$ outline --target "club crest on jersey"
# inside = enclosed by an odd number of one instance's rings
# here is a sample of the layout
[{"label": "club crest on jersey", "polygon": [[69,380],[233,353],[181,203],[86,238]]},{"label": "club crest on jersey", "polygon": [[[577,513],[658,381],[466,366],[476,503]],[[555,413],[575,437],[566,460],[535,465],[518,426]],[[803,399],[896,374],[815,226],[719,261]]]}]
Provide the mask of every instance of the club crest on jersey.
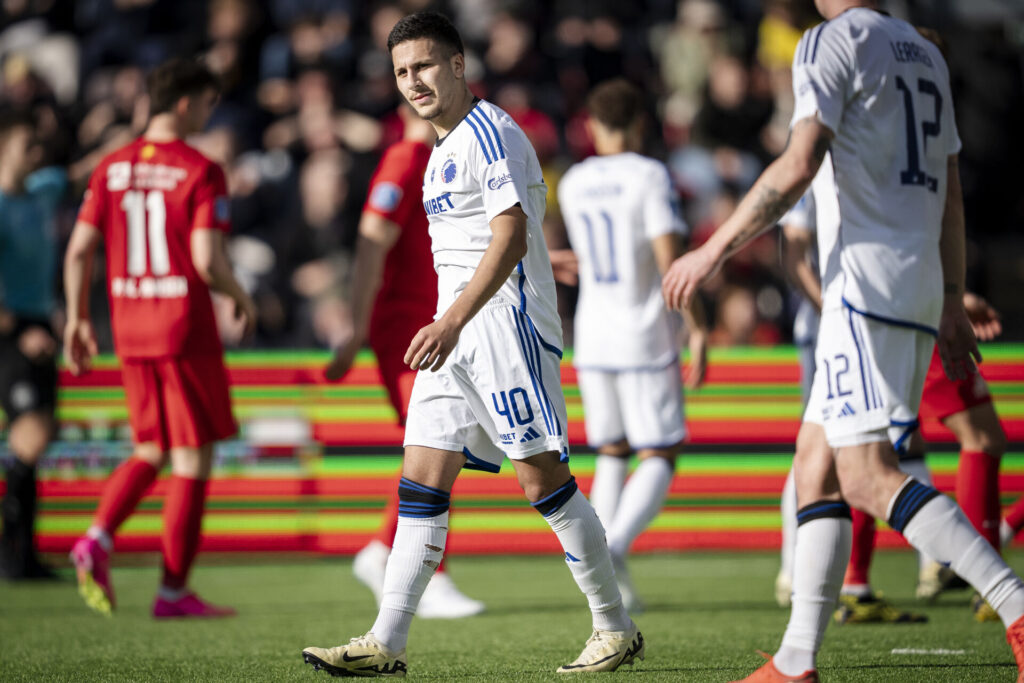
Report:
[{"label": "club crest on jersey", "polygon": [[441,170],[441,178],[443,183],[447,184],[453,182],[455,179],[457,171],[457,167],[455,161],[449,158],[444,163]]},{"label": "club crest on jersey", "polygon": [[496,190],[513,181],[513,179],[510,173],[505,173],[489,180],[487,185],[490,190]]}]

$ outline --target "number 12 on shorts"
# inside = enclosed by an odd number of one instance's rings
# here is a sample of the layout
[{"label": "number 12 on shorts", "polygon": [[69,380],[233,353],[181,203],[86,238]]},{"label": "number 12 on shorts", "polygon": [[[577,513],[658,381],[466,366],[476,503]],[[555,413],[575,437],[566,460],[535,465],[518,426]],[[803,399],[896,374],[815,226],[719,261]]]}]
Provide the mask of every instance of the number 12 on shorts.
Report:
[{"label": "number 12 on shorts", "polygon": [[531,423],[534,419],[534,413],[527,393],[522,387],[515,387],[507,392],[503,391],[496,393],[492,393],[492,401],[497,414],[506,418],[510,429],[514,429],[517,424],[521,426]]}]

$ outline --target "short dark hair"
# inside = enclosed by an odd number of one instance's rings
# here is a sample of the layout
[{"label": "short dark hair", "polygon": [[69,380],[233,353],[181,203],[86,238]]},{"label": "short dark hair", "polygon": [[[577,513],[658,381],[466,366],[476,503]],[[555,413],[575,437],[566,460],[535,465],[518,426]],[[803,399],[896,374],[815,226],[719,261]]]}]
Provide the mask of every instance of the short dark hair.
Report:
[{"label": "short dark hair", "polygon": [[389,53],[399,44],[407,41],[419,39],[430,39],[449,48],[451,54],[464,54],[464,48],[459,32],[448,18],[441,13],[430,11],[424,11],[405,16],[395,24],[388,36],[387,45]]},{"label": "short dark hair", "polygon": [[587,108],[591,117],[613,130],[626,130],[637,120],[641,117],[644,111],[644,102],[643,95],[639,88],[625,79],[620,77],[602,82],[591,91],[587,99]]},{"label": "short dark hair", "polygon": [[155,68],[147,77],[147,89],[150,101],[150,116],[171,111],[176,103],[183,97],[197,95],[209,89],[220,92],[220,81],[205,64],[196,59],[172,58]]}]

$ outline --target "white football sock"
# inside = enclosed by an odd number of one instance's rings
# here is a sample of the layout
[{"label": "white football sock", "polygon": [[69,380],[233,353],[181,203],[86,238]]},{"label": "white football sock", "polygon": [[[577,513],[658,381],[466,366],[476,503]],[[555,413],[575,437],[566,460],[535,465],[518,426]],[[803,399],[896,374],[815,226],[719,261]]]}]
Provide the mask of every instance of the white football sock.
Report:
[{"label": "white football sock", "polygon": [[642,460],[628,481],[622,493],[611,527],[606,527],[608,548],[612,554],[621,557],[625,556],[634,540],[650,523],[656,517],[662,506],[674,475],[674,464],[664,458],[654,456]]},{"label": "white football sock", "polygon": [[606,531],[611,528],[619,503],[628,472],[629,458],[599,454],[596,459],[594,476],[590,492],[589,500]]},{"label": "white football sock", "polygon": [[1024,584],[990,544],[978,534],[959,507],[950,498],[939,494],[919,508],[904,525],[903,534],[912,545],[950,567],[981,594],[996,611],[1007,628],[1024,614]]},{"label": "white football sock", "polygon": [[385,572],[383,593],[379,613],[371,631],[390,651],[399,652],[405,649],[410,625],[423,592],[442,558],[446,540],[449,515],[447,511],[440,515],[422,518],[399,516],[397,529]]},{"label": "white football sock", "polygon": [[793,587],[791,615],[780,648],[773,658],[774,665],[783,675],[794,676],[815,668],[815,659],[831,615],[836,605],[852,546],[852,525],[849,517],[822,517],[805,522],[798,527],[794,561]]},{"label": "white football sock", "polygon": [[[904,472],[923,484],[929,486],[933,486],[931,475],[926,465],[924,457],[912,457],[905,460],[899,460],[899,468]],[[924,569],[933,561],[925,552],[918,551],[919,567],[919,571]]]},{"label": "white football sock", "polygon": [[628,629],[631,621],[622,604],[621,596],[615,580],[614,571],[606,543],[604,530],[593,508],[577,488],[558,508],[544,515],[546,520],[558,537],[566,556],[566,562],[579,588],[587,597],[592,614],[594,629],[621,631]]},{"label": "white football sock", "polygon": [[782,538],[781,557],[781,572],[790,577],[793,575],[793,559],[795,551],[797,528],[797,498],[794,475],[791,468],[788,474],[782,491],[780,505]]}]

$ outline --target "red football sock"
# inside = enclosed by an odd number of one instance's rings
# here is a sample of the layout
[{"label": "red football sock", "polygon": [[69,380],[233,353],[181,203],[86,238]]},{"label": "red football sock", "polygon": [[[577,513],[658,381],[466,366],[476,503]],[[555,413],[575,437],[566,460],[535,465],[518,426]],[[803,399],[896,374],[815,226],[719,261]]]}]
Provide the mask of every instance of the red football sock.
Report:
[{"label": "red football sock", "polygon": [[844,578],[844,585],[869,585],[869,572],[875,546],[876,530],[875,518],[851,507],[852,525],[852,544],[850,560]]},{"label": "red football sock", "polygon": [[135,509],[157,477],[158,471],[155,466],[137,457],[130,457],[114,470],[103,489],[97,510],[92,523],[103,529],[112,537],[120,526]]},{"label": "red football sock", "polygon": [[961,451],[956,484],[956,498],[960,506],[976,530],[998,550],[1000,546],[999,535],[1000,516],[1001,512],[999,494],[999,475],[1000,459],[979,451]]},{"label": "red football sock", "polygon": [[175,475],[170,479],[164,503],[162,546],[164,564],[162,586],[173,589],[183,589],[187,584],[188,575],[199,548],[201,537],[201,527],[208,485],[208,481],[185,478]]},{"label": "red football sock", "polygon": [[392,545],[397,528],[399,503],[398,492],[398,482],[401,478],[401,471],[394,483],[391,494],[388,500],[384,513],[384,517],[377,533],[374,538],[390,548]]},{"label": "red football sock", "polygon": [[1005,519],[1008,524],[1013,530],[1015,534],[1024,528],[1024,496],[1022,496],[1014,505],[1010,510],[1005,517]]},{"label": "red football sock", "polygon": [[[378,531],[374,538],[390,548],[392,546],[398,524],[398,512],[399,502],[397,490],[397,481],[384,512],[384,518]],[[436,571],[441,572],[446,571],[446,567],[445,556],[443,556]],[[401,472],[398,478],[401,479]],[[449,509],[449,517],[451,513]]]}]

